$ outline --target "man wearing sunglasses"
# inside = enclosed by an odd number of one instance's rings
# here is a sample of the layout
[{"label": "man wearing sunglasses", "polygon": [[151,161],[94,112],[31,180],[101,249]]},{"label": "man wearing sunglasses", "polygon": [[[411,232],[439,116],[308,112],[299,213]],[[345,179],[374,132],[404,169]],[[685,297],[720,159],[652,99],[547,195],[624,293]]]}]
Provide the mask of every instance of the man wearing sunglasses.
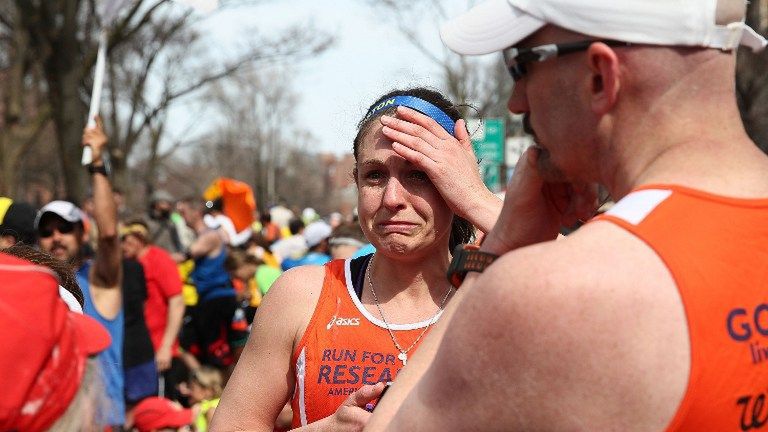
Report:
[{"label": "man wearing sunglasses", "polygon": [[85,297],[84,313],[93,317],[108,330],[112,338],[112,344],[98,356],[105,381],[105,391],[112,407],[104,420],[105,424],[120,426],[125,422],[124,411],[122,358],[124,323],[121,286],[121,253],[117,222],[117,210],[110,183],[102,157],[106,150],[107,139],[99,119],[96,127],[84,131],[83,144],[92,147],[93,163],[87,167],[90,174],[94,205],[94,219],[98,232],[97,251],[92,260],[83,254],[83,247],[88,239],[85,228],[86,216],[81,209],[68,201],[54,201],[47,204],[39,211],[35,222],[40,248],[62,261],[70,263],[77,271],[77,281]]},{"label": "man wearing sunglasses", "polygon": [[[502,52],[515,86],[508,104],[510,111],[525,115],[525,125],[537,143],[524,153],[507,188],[503,212],[479,250],[498,257],[495,261],[476,258],[452,267],[464,281],[449,307],[374,413],[367,430],[730,431],[768,428],[768,357],[763,347],[768,347],[768,176],[768,161],[743,130],[735,97],[735,51],[740,45],[759,51],[767,41],[744,24],[744,0],[487,0],[447,24],[440,33],[446,45],[463,55]],[[563,240],[553,241],[560,227],[594,214],[593,185],[602,183],[618,202],[606,215],[597,217]],[[429,154],[415,127],[403,158]]]}]

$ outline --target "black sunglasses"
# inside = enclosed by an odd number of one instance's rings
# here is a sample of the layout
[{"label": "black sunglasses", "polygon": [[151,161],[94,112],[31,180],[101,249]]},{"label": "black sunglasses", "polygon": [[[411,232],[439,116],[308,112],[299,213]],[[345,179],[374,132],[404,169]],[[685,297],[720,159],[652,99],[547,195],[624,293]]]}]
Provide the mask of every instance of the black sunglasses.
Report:
[{"label": "black sunglasses", "polygon": [[590,40],[577,42],[558,44],[550,44],[527,48],[519,49],[512,47],[503,50],[504,61],[507,68],[514,81],[518,81],[527,73],[526,64],[533,62],[539,62],[562,55],[583,51],[589,48],[593,43],[600,42],[610,46],[633,46],[633,43],[611,40]]},{"label": "black sunglasses", "polygon": [[51,223],[39,227],[38,232],[39,237],[43,238],[47,238],[52,236],[55,230],[62,234],[70,234],[75,230],[76,224],[66,221],[58,221]]}]

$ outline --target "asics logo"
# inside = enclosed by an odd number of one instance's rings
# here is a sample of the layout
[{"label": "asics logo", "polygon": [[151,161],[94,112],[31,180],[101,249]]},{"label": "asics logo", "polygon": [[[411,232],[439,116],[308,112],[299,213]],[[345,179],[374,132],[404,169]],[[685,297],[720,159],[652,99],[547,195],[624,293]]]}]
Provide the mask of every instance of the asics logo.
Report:
[{"label": "asics logo", "polygon": [[334,316],[326,326],[329,331],[333,325],[340,326],[360,326],[360,318],[357,317],[353,318],[348,318],[338,317]]}]

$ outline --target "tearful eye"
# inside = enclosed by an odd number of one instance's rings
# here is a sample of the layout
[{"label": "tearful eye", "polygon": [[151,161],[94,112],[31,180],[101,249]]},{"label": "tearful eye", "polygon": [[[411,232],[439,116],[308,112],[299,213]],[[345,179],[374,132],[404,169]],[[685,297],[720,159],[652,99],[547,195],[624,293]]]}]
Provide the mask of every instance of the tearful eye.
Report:
[{"label": "tearful eye", "polygon": [[364,173],[363,177],[367,182],[374,183],[380,182],[383,178],[384,177],[381,171],[376,170],[372,170],[365,173]]}]

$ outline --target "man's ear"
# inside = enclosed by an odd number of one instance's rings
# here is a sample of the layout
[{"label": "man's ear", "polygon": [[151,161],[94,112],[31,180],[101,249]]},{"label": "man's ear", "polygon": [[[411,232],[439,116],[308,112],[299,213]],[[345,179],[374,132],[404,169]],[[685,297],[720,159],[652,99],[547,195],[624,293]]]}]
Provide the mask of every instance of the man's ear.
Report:
[{"label": "man's ear", "polygon": [[592,110],[597,114],[603,115],[610,111],[616,103],[620,87],[620,75],[619,60],[614,50],[604,43],[596,42],[591,45],[587,52],[589,67],[591,74],[591,85],[590,89],[591,103]]}]

